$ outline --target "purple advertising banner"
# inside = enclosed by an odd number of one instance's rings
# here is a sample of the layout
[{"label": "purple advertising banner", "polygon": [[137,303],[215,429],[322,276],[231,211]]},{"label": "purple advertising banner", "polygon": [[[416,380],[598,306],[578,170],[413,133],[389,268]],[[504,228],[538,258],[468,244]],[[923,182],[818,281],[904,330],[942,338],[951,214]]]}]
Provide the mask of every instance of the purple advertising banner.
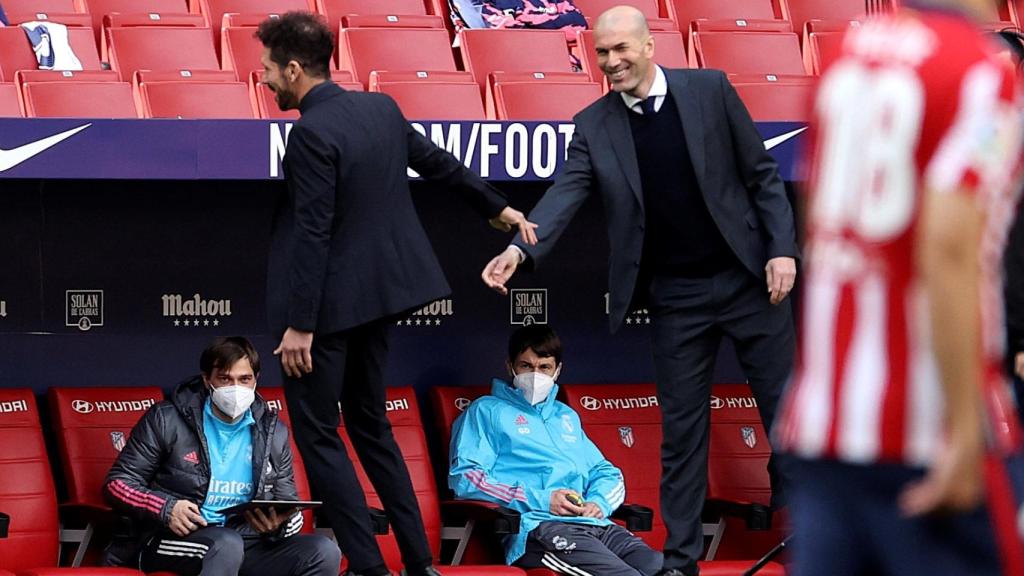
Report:
[{"label": "purple advertising banner", "polygon": [[[260,120],[159,120],[0,119],[0,178],[36,179],[175,180],[277,180],[282,176],[280,164],[292,123]],[[450,152],[486,179],[497,181],[548,181],[559,173],[575,127],[570,123],[546,122],[494,122],[412,122],[413,127]],[[758,123],[767,148],[779,163],[783,180],[795,180],[796,153],[805,127],[798,123]]]}]

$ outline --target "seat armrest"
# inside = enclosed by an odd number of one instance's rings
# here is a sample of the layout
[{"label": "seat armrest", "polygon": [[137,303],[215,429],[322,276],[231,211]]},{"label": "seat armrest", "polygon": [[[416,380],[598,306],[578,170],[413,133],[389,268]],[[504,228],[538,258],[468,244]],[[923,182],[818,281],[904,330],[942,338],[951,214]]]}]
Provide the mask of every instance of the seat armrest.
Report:
[{"label": "seat armrest", "polygon": [[632,532],[647,532],[652,530],[654,511],[649,507],[637,504],[621,504],[612,514],[611,519],[620,520],[624,522],[627,529]]},{"label": "seat armrest", "polygon": [[773,513],[770,507],[762,504],[746,502],[740,502],[714,499],[706,501],[704,511],[717,517],[725,516],[743,519],[748,530],[755,530],[760,531],[772,529],[772,519]]},{"label": "seat armrest", "polygon": [[509,508],[490,502],[479,500],[450,500],[441,503],[442,517],[445,525],[462,524],[469,520],[474,520],[483,523],[490,532],[500,535],[518,534],[520,527],[520,513]]}]

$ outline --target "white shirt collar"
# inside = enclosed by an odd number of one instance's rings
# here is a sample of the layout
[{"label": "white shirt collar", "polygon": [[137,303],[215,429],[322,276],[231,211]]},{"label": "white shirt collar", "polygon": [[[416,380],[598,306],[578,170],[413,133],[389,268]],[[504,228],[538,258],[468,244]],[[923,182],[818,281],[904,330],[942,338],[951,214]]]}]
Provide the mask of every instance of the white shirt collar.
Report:
[{"label": "white shirt collar", "polygon": [[[660,66],[655,65],[656,71],[655,78],[647,96],[650,97],[658,97],[655,101],[655,109],[660,108],[661,101],[667,94],[667,81],[664,73]],[[624,102],[629,109],[637,111],[639,110],[638,106],[642,99],[623,92],[620,94]]]}]

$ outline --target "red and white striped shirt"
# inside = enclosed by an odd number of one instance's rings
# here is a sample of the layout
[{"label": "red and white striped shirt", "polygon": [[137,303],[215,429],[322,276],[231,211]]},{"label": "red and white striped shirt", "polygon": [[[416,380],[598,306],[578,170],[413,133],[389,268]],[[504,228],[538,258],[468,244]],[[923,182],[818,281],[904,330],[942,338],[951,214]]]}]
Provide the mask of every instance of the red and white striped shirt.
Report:
[{"label": "red and white striped shirt", "polygon": [[846,35],[840,57],[823,73],[814,102],[809,182],[808,245],[797,369],[776,427],[780,448],[805,458],[832,458],[853,463],[900,462],[916,466],[928,465],[943,442],[943,392],[932,347],[929,305],[915,257],[915,241],[923,193],[972,195],[987,213],[979,262],[984,381],[990,423],[1003,443],[1016,441],[1001,369],[1003,341],[1000,258],[1014,207],[1021,132],[1012,70],[991,57],[988,42],[967,19],[952,12],[907,12],[871,21]]}]

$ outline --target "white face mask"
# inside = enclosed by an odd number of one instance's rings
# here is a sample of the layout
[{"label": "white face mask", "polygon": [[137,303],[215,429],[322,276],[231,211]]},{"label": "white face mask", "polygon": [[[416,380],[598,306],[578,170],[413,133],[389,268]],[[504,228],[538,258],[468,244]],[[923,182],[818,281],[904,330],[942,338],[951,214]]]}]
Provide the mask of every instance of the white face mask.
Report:
[{"label": "white face mask", "polygon": [[236,420],[249,409],[255,398],[255,390],[246,386],[236,385],[232,385],[213,389],[211,394],[213,403],[226,415],[232,420]]},{"label": "white face mask", "polygon": [[517,389],[521,391],[524,397],[531,405],[536,405],[544,401],[550,393],[555,383],[555,378],[539,372],[524,372],[514,376],[513,382],[513,386]]}]

